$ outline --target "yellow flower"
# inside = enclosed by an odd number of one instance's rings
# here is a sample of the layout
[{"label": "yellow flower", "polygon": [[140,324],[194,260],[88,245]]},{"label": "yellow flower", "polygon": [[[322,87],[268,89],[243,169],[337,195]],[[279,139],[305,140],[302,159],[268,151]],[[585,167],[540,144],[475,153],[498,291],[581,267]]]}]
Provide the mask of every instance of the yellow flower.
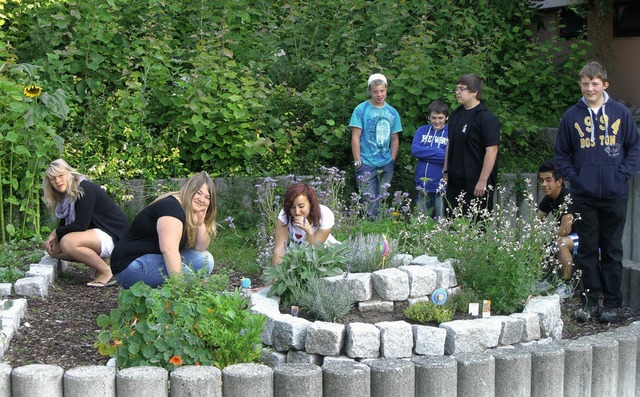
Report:
[{"label": "yellow flower", "polygon": [[36,98],[40,96],[43,89],[39,86],[34,84],[33,85],[27,86],[24,89],[23,94],[28,97],[31,98]]}]

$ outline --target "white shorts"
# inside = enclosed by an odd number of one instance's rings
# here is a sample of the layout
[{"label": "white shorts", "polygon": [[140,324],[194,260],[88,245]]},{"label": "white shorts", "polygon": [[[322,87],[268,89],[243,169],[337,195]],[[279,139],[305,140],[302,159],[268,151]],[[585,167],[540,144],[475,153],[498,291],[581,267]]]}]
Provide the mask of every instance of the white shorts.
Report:
[{"label": "white shorts", "polygon": [[111,236],[106,233],[100,229],[95,228],[97,229],[93,229],[96,233],[100,242],[101,251],[99,256],[102,258],[109,258],[114,247],[114,242]]}]

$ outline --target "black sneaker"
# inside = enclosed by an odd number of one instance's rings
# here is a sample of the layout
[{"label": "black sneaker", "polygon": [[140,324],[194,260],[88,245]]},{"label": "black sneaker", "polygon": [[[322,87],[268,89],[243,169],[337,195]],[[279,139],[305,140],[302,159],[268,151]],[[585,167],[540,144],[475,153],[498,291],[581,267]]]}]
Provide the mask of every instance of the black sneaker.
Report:
[{"label": "black sneaker", "polygon": [[599,318],[599,322],[604,323],[617,323],[619,320],[618,308],[606,308],[605,306],[602,313]]},{"label": "black sneaker", "polygon": [[597,310],[597,306],[592,306],[594,307],[587,307],[579,309],[574,312],[574,318],[579,322],[586,322],[590,320],[595,314]]}]

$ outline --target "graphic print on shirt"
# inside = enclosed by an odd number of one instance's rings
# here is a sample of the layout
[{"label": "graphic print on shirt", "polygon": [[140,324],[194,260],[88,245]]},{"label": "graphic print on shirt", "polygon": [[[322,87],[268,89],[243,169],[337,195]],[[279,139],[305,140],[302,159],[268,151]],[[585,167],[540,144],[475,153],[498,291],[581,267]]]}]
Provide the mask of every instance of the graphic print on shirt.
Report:
[{"label": "graphic print on shirt", "polygon": [[391,125],[388,119],[380,117],[377,121],[375,128],[375,142],[369,141],[370,144],[375,148],[372,153],[374,155],[382,154],[387,150],[389,150],[389,144],[391,132]]},{"label": "graphic print on shirt", "polygon": [[600,117],[596,117],[597,122],[597,126],[593,126],[592,121],[594,118],[591,114],[584,117],[583,121],[584,131],[577,121],[574,126],[580,137],[580,149],[587,149],[594,148],[598,146],[604,147],[604,152],[611,158],[615,158],[619,156],[621,152],[621,148],[620,144],[617,140],[617,135],[620,127],[621,119],[617,119],[613,124],[609,125],[609,117],[605,114],[601,114]]}]

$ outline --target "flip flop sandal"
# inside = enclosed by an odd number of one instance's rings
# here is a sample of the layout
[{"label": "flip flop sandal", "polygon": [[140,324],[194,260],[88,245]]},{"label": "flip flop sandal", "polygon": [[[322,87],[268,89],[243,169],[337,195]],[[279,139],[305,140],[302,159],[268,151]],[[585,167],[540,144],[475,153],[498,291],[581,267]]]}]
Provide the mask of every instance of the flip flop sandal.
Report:
[{"label": "flip flop sandal", "polygon": [[109,287],[117,285],[117,281],[115,278],[111,278],[108,282],[93,281],[86,284],[87,286],[95,288],[102,288]]}]

